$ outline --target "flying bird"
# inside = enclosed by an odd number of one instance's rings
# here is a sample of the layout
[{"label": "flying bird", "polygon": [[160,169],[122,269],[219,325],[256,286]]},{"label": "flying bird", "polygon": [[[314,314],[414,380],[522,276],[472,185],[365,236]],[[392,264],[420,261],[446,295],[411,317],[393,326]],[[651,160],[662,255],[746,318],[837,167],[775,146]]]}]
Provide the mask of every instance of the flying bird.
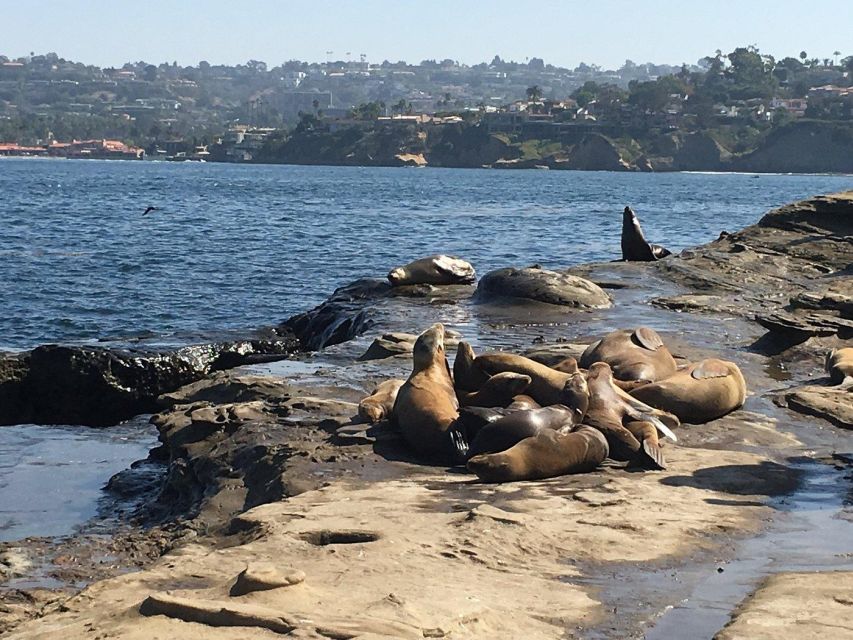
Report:
[{"label": "flying bird", "polygon": [[152,206],[148,206],[142,215],[147,215],[149,212],[158,210],[156,207]]}]

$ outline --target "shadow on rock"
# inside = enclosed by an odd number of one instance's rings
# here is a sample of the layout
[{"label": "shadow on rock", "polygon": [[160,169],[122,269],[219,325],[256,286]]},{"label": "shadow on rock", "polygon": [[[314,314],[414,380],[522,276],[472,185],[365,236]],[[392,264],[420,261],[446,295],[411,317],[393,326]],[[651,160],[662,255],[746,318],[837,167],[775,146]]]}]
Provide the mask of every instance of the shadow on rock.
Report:
[{"label": "shadow on rock", "polygon": [[689,475],[673,476],[661,479],[661,483],[668,486],[683,487],[683,486],[744,496],[761,495],[772,497],[785,495],[794,491],[799,485],[803,472],[795,468],[763,460],[760,464],[748,465],[727,465],[698,469]]}]

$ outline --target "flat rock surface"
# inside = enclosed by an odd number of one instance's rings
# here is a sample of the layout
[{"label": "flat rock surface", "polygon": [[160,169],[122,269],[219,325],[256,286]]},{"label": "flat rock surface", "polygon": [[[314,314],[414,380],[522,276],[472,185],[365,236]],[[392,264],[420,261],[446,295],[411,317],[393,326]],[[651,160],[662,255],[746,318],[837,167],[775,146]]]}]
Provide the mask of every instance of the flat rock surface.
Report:
[{"label": "flat rock surface", "polygon": [[853,572],[847,571],[813,573],[786,573],[772,576],[737,611],[732,622],[716,636],[714,640],[777,640],[781,638],[796,638],[800,640],[853,640]]}]

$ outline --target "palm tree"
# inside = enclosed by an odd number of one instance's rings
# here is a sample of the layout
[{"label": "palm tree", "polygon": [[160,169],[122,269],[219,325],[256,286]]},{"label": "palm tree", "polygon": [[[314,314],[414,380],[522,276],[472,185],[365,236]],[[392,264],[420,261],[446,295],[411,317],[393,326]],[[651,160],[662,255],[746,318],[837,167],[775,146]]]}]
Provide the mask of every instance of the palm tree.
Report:
[{"label": "palm tree", "polygon": [[538,85],[534,85],[527,88],[526,93],[529,102],[538,102],[542,96],[542,92]]}]

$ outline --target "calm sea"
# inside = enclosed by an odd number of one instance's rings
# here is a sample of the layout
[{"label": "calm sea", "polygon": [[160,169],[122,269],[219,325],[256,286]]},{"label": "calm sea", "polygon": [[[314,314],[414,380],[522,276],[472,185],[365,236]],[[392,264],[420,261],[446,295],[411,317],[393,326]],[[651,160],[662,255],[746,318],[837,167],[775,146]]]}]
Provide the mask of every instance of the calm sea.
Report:
[{"label": "calm sea", "polygon": [[[660,174],[269,166],[1,159],[0,170],[0,349],[21,349],[48,342],[78,342],[146,336],[165,343],[182,343],[237,330],[276,322],[322,301],[333,289],[362,276],[383,277],[391,267],[431,253],[446,252],[471,260],[480,274],[496,267],[537,263],[554,268],[586,261],[618,258],[622,208],[628,203],[637,211],[649,239],[675,250],[716,239],[721,230],[735,230],[755,222],[767,209],[807,196],[853,188],[851,176]],[[149,204],[159,210],[142,216]]]}]

